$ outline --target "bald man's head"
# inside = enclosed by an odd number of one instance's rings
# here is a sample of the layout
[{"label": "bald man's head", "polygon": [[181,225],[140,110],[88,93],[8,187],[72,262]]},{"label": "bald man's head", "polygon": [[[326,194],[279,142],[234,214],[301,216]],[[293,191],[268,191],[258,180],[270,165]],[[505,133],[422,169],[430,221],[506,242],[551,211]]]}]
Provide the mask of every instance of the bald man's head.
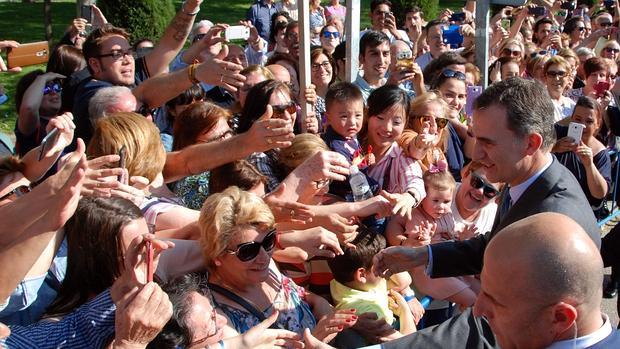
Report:
[{"label": "bald man's head", "polygon": [[486,316],[501,348],[543,348],[558,340],[573,337],[576,331],[587,333],[600,327],[601,323],[600,304],[602,295],[603,265],[598,249],[580,225],[567,216],[555,213],[541,213],[511,224],[498,233],[489,243],[485,251],[483,270],[481,276],[481,290],[474,308],[475,316]]},{"label": "bald man's head", "polygon": [[272,64],[265,67],[273,74],[275,80],[282,82],[287,83],[291,82],[291,77],[289,71],[283,66],[279,64]]},{"label": "bald man's head", "polygon": [[485,254],[485,262],[493,263],[498,259],[522,263],[530,282],[537,287],[531,289],[530,295],[549,301],[557,301],[571,298],[578,302],[589,302],[598,298],[603,279],[603,264],[598,249],[581,226],[569,217],[556,213],[541,213],[516,222],[502,230],[489,244]]}]

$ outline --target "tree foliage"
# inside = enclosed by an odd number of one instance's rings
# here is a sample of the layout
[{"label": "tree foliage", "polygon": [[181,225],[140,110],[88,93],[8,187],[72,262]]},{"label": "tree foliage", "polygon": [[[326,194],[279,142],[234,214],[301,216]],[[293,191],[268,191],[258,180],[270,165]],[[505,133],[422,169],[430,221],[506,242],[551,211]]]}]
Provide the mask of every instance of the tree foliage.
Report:
[{"label": "tree foliage", "polygon": [[405,15],[404,10],[416,6],[421,8],[425,19],[428,20],[435,18],[438,14],[439,6],[439,0],[391,0],[393,5],[392,10],[399,24],[404,23]]},{"label": "tree foliage", "polygon": [[102,11],[106,17],[113,25],[126,29],[131,35],[132,41],[142,38],[148,38],[155,39],[161,37],[166,27],[175,14],[174,8],[171,0],[98,0],[97,5]]}]

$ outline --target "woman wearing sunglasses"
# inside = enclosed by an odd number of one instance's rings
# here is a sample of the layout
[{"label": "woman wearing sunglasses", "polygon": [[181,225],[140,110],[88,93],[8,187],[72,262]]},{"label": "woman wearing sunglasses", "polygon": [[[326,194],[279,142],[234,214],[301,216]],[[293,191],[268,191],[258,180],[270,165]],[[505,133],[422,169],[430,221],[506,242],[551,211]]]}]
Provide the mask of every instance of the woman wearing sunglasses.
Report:
[{"label": "woman wearing sunglasses", "polygon": [[36,70],[23,76],[16,85],[16,108],[19,116],[16,122],[15,134],[16,136],[16,151],[18,155],[23,156],[32,149],[38,146],[46,135],[46,127],[50,119],[55,117],[59,113],[61,106],[61,97],[62,87],[60,79],[64,79],[66,76],[51,72],[46,74],[41,70]]},{"label": "woman wearing sunglasses", "polygon": [[449,69],[444,69],[431,84],[431,89],[437,90],[442,98],[448,106],[445,114],[449,122],[446,126],[447,134],[447,144],[445,148],[445,154],[449,169],[456,181],[460,181],[460,172],[465,162],[465,142],[468,141],[467,131],[467,127],[461,120],[465,118],[461,114],[465,105],[467,93],[466,87],[465,76],[463,73]]},{"label": "woman wearing sunglasses", "polygon": [[334,51],[336,47],[340,44],[341,40],[341,34],[335,26],[331,25],[325,25],[321,30],[320,34],[320,38],[321,46],[331,55]]},{"label": "woman wearing sunglasses", "polygon": [[241,334],[257,325],[275,311],[280,311],[274,327],[288,330],[301,334],[305,328],[309,328],[317,338],[329,342],[340,331],[353,325],[357,318],[350,310],[336,311],[323,299],[306,291],[280,272],[271,258],[272,253],[279,247],[278,234],[274,228],[274,217],[268,206],[258,196],[242,191],[236,187],[230,187],[223,192],[210,196],[203,205],[199,222],[201,233],[200,243],[202,247],[204,258],[210,273],[209,282],[216,306],[227,318],[226,330],[232,330]]},{"label": "woman wearing sunglasses", "polygon": [[572,82],[571,66],[565,59],[558,55],[556,55],[548,60],[544,67],[544,71],[546,86],[554,106],[554,122],[558,122],[572,115],[575,104],[575,102],[569,98],[564,96],[564,92],[568,89]]},{"label": "woman wearing sunglasses", "polygon": [[585,23],[583,17],[579,16],[575,16],[570,18],[564,23],[564,27],[563,32],[569,35],[570,39],[570,48],[577,48],[581,43],[584,39],[586,34],[586,28]]}]

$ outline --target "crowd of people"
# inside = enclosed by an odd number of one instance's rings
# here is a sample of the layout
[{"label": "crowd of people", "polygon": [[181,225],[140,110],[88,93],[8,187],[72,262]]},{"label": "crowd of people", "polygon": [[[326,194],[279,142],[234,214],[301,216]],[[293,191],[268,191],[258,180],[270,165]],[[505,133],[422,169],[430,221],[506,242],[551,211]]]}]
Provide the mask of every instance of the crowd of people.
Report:
[{"label": "crowd of people", "polygon": [[[414,6],[396,15],[389,0],[372,0],[368,12],[372,26],[360,32],[358,76],[346,80],[347,8],[337,0],[309,0],[310,86],[300,83],[300,3],[294,0],[248,2],[247,17],[236,23],[195,22],[203,0],[185,0],[161,37],[135,39],[93,5],[92,23],[77,17],[52,51],[46,68],[24,74],[15,87],[15,149],[3,151],[0,165],[0,261],[6,261],[0,273],[0,344],[9,348],[411,348],[619,348],[618,325],[601,311],[601,297],[615,298],[620,282],[620,225],[603,237],[596,221],[609,215],[616,140],[620,133],[620,84],[616,84],[620,55],[619,0],[586,2],[560,0],[494,8],[489,29],[489,71],[483,74],[475,64],[476,1],[466,1],[460,11],[443,10],[433,19]],[[247,37],[229,42],[224,34],[236,24],[244,28]],[[0,40],[0,48],[19,47],[19,42]],[[604,283],[603,266],[612,266],[610,281]]]}]

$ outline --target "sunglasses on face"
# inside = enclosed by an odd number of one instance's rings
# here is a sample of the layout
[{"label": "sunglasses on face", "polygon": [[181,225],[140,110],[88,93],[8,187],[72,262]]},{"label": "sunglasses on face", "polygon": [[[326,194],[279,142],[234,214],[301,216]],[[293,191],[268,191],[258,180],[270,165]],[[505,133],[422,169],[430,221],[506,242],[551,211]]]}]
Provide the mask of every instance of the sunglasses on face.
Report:
[{"label": "sunglasses on face", "polygon": [[57,94],[62,92],[62,86],[57,82],[52,82],[54,83],[47,84],[43,89],[43,95],[47,95],[51,93],[55,93]]},{"label": "sunglasses on face", "polygon": [[203,39],[206,35],[206,33],[201,33],[203,34],[197,34],[193,37],[192,42],[193,43],[197,42],[198,41]]},{"label": "sunglasses on face", "polygon": [[458,80],[464,81],[467,79],[466,78],[465,74],[459,71],[455,71],[450,69],[444,69],[441,74],[445,77],[450,78],[454,78]]},{"label": "sunglasses on face", "polygon": [[137,110],[137,114],[138,113],[145,117],[152,116],[155,114],[157,108],[150,108],[145,104],[144,104]]},{"label": "sunglasses on face", "polygon": [[135,54],[132,48],[128,48],[128,49],[124,51],[122,50],[113,50],[110,52],[111,53],[98,55],[97,58],[112,57],[113,60],[116,61],[120,60],[126,57],[128,57],[135,58]]},{"label": "sunglasses on face", "polygon": [[545,50],[541,50],[543,51],[534,52],[530,54],[530,58],[534,58],[539,55],[547,55],[547,51]]},{"label": "sunglasses on face", "polygon": [[605,28],[610,26],[613,24],[610,22],[602,22],[604,23],[599,23],[599,25],[600,27]]},{"label": "sunglasses on face", "polygon": [[14,199],[22,196],[30,192],[33,189],[29,186],[25,185],[20,185],[1,197],[0,196],[0,201],[3,201],[9,199]]},{"label": "sunglasses on face", "polygon": [[295,103],[291,101],[287,104],[279,105],[272,105],[272,107],[274,115],[281,115],[288,111],[288,113],[292,115],[293,114],[297,111],[297,107]]},{"label": "sunglasses on face", "polygon": [[266,235],[262,242],[258,242],[254,241],[241,244],[238,245],[236,250],[227,250],[228,254],[236,255],[239,260],[243,262],[251,261],[257,257],[260,251],[261,246],[268,253],[274,249],[277,235],[275,229],[271,229]]},{"label": "sunglasses on face", "polygon": [[616,48],[609,47],[605,48],[605,51],[609,53],[619,53],[620,51],[620,49]]},{"label": "sunglasses on face", "polygon": [[504,55],[508,56],[517,57],[521,56],[521,51],[519,50],[512,50],[508,48],[506,48],[502,51]]},{"label": "sunglasses on face", "polygon": [[499,191],[497,189],[487,182],[480,176],[473,172],[472,171],[472,176],[470,181],[470,185],[475,189],[483,189],[483,193],[487,198],[492,199],[498,195],[499,195]]},{"label": "sunglasses on face", "polygon": [[428,116],[418,116],[422,122],[423,123],[429,123],[434,119],[438,129],[442,129],[446,127],[449,121],[447,118]]},{"label": "sunglasses on face", "polygon": [[577,27],[576,29],[581,32],[585,31],[587,29],[584,27]]},{"label": "sunglasses on face", "polygon": [[333,32],[325,31],[323,34],[324,38],[326,39],[330,39],[330,37],[332,37],[336,39],[340,38],[340,33],[338,32]]},{"label": "sunglasses on face", "polygon": [[567,72],[563,71],[552,71],[550,70],[546,72],[546,76],[553,78],[562,78],[566,76],[567,76]]}]

